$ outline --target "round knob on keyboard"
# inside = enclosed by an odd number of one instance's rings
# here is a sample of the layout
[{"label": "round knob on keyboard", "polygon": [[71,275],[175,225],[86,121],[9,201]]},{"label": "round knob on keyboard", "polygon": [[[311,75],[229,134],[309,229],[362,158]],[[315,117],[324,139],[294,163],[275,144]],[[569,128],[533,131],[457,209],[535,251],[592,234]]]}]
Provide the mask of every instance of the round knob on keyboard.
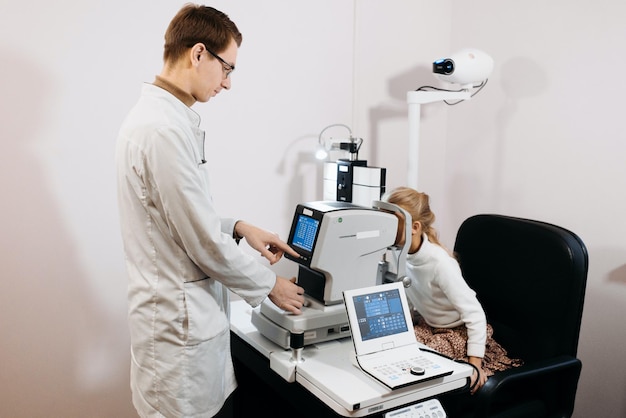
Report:
[{"label": "round knob on keyboard", "polygon": [[415,366],[413,367],[411,367],[410,372],[411,374],[416,375],[424,375],[425,373],[425,369],[421,367]]}]

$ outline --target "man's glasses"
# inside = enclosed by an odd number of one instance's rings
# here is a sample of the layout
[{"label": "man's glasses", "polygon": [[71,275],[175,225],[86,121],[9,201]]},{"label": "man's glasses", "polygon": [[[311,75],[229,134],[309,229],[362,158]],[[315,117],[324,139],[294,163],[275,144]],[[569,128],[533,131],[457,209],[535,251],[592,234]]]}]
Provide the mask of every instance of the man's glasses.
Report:
[{"label": "man's glasses", "polygon": [[210,50],[205,46],[207,52],[213,56],[215,58],[220,61],[223,67],[224,73],[225,71],[225,76],[228,78],[233,71],[235,70],[235,66],[231,65],[218,55]]}]

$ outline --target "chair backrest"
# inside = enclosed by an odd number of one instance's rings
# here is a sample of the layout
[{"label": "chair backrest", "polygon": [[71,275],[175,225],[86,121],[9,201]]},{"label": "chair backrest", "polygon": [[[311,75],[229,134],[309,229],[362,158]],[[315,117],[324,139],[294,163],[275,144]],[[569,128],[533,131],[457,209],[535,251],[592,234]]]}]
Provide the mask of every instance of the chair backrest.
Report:
[{"label": "chair backrest", "polygon": [[457,234],[454,250],[459,260],[464,277],[471,288],[475,290],[487,316],[487,320],[494,327],[494,338],[508,350],[510,355],[528,362],[560,355],[576,356],[583,308],[588,266],[588,255],[585,245],[577,235],[561,227],[543,222],[499,215],[485,214],[473,216],[464,221]]}]

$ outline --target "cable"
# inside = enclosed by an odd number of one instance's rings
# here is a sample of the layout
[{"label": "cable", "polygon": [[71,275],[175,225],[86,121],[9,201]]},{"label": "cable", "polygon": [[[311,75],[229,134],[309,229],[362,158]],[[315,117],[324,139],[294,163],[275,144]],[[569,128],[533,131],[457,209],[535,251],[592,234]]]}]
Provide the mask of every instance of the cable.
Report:
[{"label": "cable", "polygon": [[[445,89],[437,87],[431,86],[421,86],[414,91],[433,91],[456,92],[461,92],[465,90],[463,89],[455,90]],[[472,87],[476,89],[470,96],[470,98],[473,97],[484,88],[488,81],[486,78],[484,81],[477,85]],[[449,102],[445,100],[443,102],[450,106],[458,104],[466,100],[461,100],[454,102]]]},{"label": "cable", "polygon": [[334,127],[342,127],[348,130],[349,134],[349,142],[339,142],[339,149],[348,151],[352,156],[358,159],[358,153],[363,143],[363,139],[354,137],[352,133],[351,129],[347,124],[337,123],[326,126],[320,133],[318,137],[318,146],[325,148],[326,150],[330,150],[330,146],[328,148],[322,138],[323,133],[328,129]]},{"label": "cable", "polygon": [[343,127],[347,129],[349,133],[349,136],[352,137],[352,133],[351,129],[348,125],[339,123],[335,123],[327,126],[324,128],[322,130],[319,134],[318,138],[318,142],[321,146],[322,142],[322,134],[328,129],[334,127]]}]

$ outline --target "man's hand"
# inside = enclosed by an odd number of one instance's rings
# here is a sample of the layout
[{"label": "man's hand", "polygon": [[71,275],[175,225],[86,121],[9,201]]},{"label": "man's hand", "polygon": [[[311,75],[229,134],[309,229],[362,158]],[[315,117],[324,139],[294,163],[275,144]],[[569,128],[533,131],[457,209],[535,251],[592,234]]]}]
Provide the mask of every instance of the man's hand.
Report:
[{"label": "man's hand", "polygon": [[295,283],[296,278],[287,279],[282,277],[277,276],[275,286],[269,294],[268,296],[273,303],[279,308],[294,314],[301,314],[301,309],[304,303],[304,289],[296,284]]},{"label": "man's hand", "polygon": [[239,236],[245,238],[247,243],[269,261],[272,265],[279,261],[283,254],[287,252],[295,257],[299,257],[299,254],[279,238],[277,234],[262,229],[243,221],[238,221],[235,225],[235,233]]}]

